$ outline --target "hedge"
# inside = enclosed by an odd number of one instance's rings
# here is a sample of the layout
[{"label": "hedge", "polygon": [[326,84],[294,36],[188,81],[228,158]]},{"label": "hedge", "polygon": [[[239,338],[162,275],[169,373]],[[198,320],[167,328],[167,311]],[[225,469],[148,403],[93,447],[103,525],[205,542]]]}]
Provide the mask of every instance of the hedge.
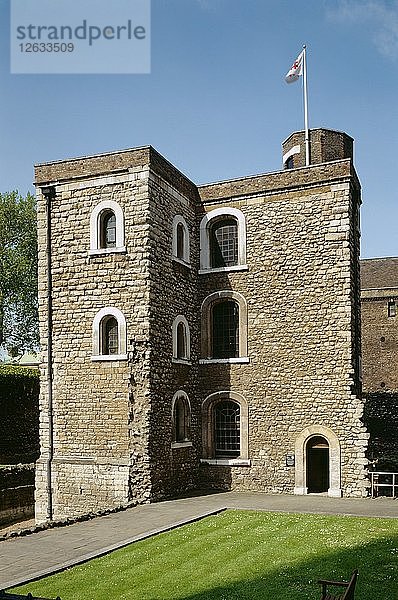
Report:
[{"label": "hedge", "polygon": [[19,365],[0,365],[0,464],[32,463],[39,457],[39,369],[17,366]]}]

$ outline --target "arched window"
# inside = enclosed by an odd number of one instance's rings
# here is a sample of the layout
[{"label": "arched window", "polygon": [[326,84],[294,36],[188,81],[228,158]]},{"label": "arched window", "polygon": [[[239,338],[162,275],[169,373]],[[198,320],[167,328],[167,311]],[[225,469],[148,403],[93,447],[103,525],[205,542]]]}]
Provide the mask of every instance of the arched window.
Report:
[{"label": "arched window", "polygon": [[126,323],[124,315],[119,309],[112,307],[106,307],[97,312],[93,322],[93,351],[92,360],[123,360],[127,359],[126,328]]},{"label": "arched window", "polygon": [[182,215],[176,215],[173,220],[172,249],[172,255],[173,259],[186,265],[189,265],[190,256],[189,232],[187,223]]},{"label": "arched window", "polygon": [[180,221],[177,225],[176,236],[177,234],[177,258],[181,259],[182,260],[184,259],[185,237],[185,231],[183,226],[181,222]]},{"label": "arched window", "polygon": [[179,322],[177,328],[177,358],[182,359],[187,359],[187,342],[186,327],[183,322]]},{"label": "arched window", "polygon": [[234,458],[240,456],[240,407],[238,403],[230,400],[225,400],[216,404],[214,408],[215,415],[214,418],[214,424],[215,430],[214,434],[215,444],[215,457]]},{"label": "arched window", "polygon": [[201,363],[212,362],[250,362],[247,353],[247,306],[245,300],[240,293],[229,290],[223,290],[211,294],[202,302],[201,337]]},{"label": "arched window", "polygon": [[290,156],[289,157],[286,161],[284,166],[286,170],[287,169],[293,169],[294,167],[294,160],[293,156],[294,155]]},{"label": "arched window", "polygon": [[250,465],[248,454],[248,406],[246,400],[241,394],[231,391],[220,391],[212,394],[205,399],[202,405],[202,429],[203,455],[202,462],[213,464]]},{"label": "arched window", "polygon": [[246,264],[246,229],[245,218],[243,214],[240,210],[233,208],[213,209],[202,218],[200,226],[200,269],[199,273],[204,273],[210,270],[243,270],[248,268]]},{"label": "arched window", "polygon": [[210,252],[211,266],[212,268],[233,266],[238,264],[238,225],[236,219],[231,218],[227,219],[215,220],[210,229]]},{"label": "arched window", "polygon": [[181,390],[174,395],[172,403],[173,440],[173,443],[181,444],[189,442],[190,438],[190,405],[188,397],[186,393]]},{"label": "arched window", "polygon": [[173,361],[176,362],[183,361],[181,362],[186,362],[190,360],[190,332],[188,322],[186,318],[182,315],[180,315],[174,320],[172,328],[173,348]]},{"label": "arched window", "polygon": [[115,215],[112,211],[108,210],[101,213],[100,226],[100,230],[101,248],[116,248],[116,219]]},{"label": "arched window", "polygon": [[105,355],[118,354],[118,346],[119,348],[118,339],[118,324],[116,319],[112,316],[107,316],[102,319],[101,324],[102,351],[102,354]]},{"label": "arched window", "polygon": [[212,358],[234,358],[239,356],[239,304],[234,300],[225,300],[212,305]]},{"label": "arched window", "polygon": [[286,169],[290,169],[294,168],[295,162],[294,156],[300,153],[301,148],[300,145],[296,145],[288,150],[283,156],[283,168]]},{"label": "arched window", "polygon": [[90,249],[89,254],[94,255],[118,252],[125,252],[124,215],[120,206],[114,200],[107,200],[99,203],[92,212],[90,218]]}]

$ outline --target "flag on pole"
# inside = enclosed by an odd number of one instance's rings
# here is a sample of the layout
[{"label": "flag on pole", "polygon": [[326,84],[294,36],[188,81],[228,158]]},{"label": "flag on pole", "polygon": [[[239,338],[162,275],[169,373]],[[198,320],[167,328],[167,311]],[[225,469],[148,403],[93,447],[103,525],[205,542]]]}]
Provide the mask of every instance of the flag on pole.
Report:
[{"label": "flag on pole", "polygon": [[303,73],[303,69],[304,49],[298,56],[296,59],[288,72],[285,77],[285,81],[288,83],[296,82]]}]

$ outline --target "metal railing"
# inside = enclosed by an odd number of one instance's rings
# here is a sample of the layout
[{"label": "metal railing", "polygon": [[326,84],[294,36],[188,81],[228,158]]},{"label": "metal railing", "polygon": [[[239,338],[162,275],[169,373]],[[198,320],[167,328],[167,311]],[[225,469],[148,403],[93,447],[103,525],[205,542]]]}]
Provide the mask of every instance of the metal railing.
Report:
[{"label": "metal railing", "polygon": [[[371,484],[371,494],[373,498],[382,495],[386,495],[390,497],[397,498],[398,496],[398,473],[390,472],[370,472]],[[388,491],[391,493],[385,494],[384,491]]]}]

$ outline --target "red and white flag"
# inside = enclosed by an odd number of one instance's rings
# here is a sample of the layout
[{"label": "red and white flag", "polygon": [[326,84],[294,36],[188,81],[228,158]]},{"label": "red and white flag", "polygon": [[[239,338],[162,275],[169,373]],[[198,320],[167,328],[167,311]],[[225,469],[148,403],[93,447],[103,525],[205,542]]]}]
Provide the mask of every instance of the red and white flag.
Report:
[{"label": "red and white flag", "polygon": [[290,83],[297,81],[302,74],[303,72],[304,49],[298,56],[296,59],[288,72],[285,77],[285,82]]}]

